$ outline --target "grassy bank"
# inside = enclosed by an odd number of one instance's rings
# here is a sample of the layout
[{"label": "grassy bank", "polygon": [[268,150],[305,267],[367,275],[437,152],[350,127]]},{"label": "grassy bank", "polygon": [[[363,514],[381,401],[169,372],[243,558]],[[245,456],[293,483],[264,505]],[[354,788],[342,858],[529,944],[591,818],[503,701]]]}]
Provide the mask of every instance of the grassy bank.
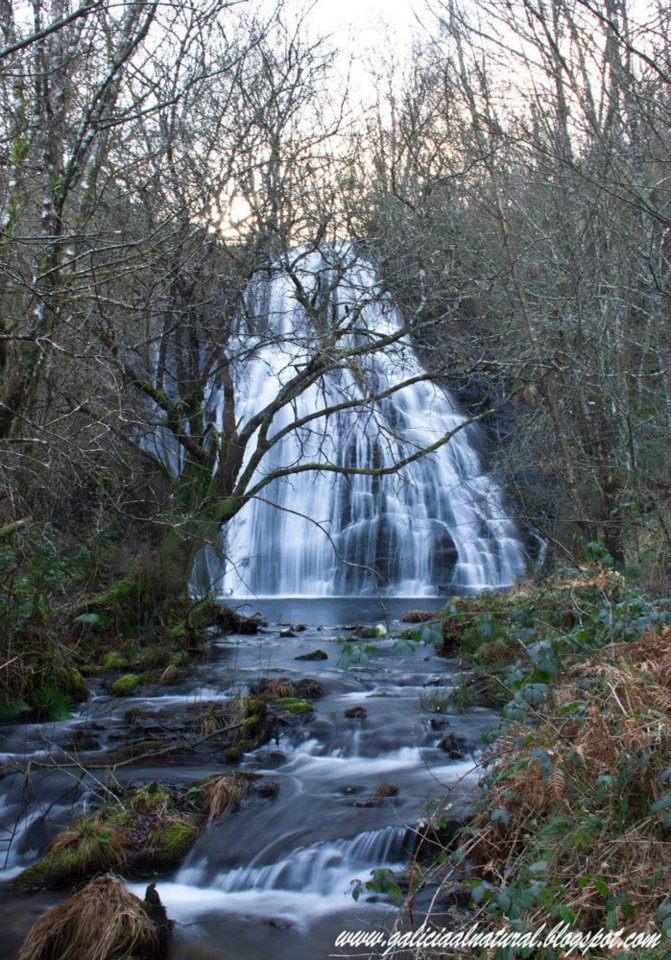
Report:
[{"label": "grassy bank", "polygon": [[119,538],[94,538],[90,545],[65,540],[48,527],[19,533],[11,541],[0,546],[0,577],[4,586],[0,596],[0,723],[56,721],[66,718],[75,706],[89,697],[85,677],[102,676],[109,692],[123,696],[131,693],[143,683],[172,682],[181,678],[191,664],[203,658],[211,628],[224,632],[254,633],[259,629],[260,621],[239,616],[224,605],[207,600],[195,602],[182,593],[166,589],[169,570],[164,583],[159,562],[150,563],[122,554]]},{"label": "grassy bank", "polygon": [[[428,864],[415,865],[412,897],[423,884],[440,877],[442,903],[451,903],[456,923],[470,925],[475,915],[489,929],[504,925],[523,934],[542,924],[568,923],[574,930],[657,931],[663,940],[653,952],[596,949],[587,955],[644,959],[671,955],[671,601],[642,596],[611,568],[608,557],[559,576],[541,588],[531,587],[506,595],[489,594],[453,601],[440,618],[419,631],[440,631],[440,646],[446,655],[459,658],[463,672],[452,702],[463,710],[481,702],[501,707],[500,722],[490,737],[480,809],[447,845],[435,847]],[[512,955],[557,960],[566,954],[549,948],[512,952],[503,949],[465,952],[463,956],[504,958]],[[435,814],[437,825],[445,812]]]}]

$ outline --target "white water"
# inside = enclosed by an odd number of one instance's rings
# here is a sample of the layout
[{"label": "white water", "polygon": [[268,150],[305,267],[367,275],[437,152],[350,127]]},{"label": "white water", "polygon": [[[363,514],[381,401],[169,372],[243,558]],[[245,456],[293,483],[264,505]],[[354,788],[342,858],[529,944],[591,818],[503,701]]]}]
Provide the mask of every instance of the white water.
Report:
[{"label": "white water", "polygon": [[[318,917],[338,912],[350,905],[353,882],[369,879],[372,868],[400,869],[412,852],[413,834],[405,826],[391,827],[363,832],[352,838],[318,842],[292,851],[289,855],[267,865],[239,867],[213,875],[206,858],[179,871],[173,884],[161,883],[161,897],[171,915],[182,921],[213,911],[218,911],[250,916],[273,916],[306,927]],[[140,884],[130,886],[141,896],[144,887]]]},{"label": "white water", "polygon": [[[337,596],[378,592],[398,596],[434,596],[454,587],[469,591],[508,586],[524,571],[527,559],[516,524],[507,517],[500,487],[485,471],[477,449],[482,439],[476,426],[464,427],[436,451],[387,476],[353,475],[311,471],[273,481],[227,525],[221,557],[205,551],[197,567],[197,581],[227,596]],[[357,371],[347,365],[321,379],[275,415],[269,433],[271,438],[296,420],[331,406],[356,399],[357,407],[319,418],[287,434],[265,454],[255,473],[255,481],[273,471],[307,461],[357,468],[390,467],[416,450],[431,445],[465,421],[449,391],[429,382],[416,382],[372,404],[365,397],[393,388],[423,372],[408,338],[363,356]],[[317,339],[325,334],[297,301],[295,283],[287,273],[278,270],[270,280],[257,280],[250,288],[241,338],[249,357],[234,373],[238,429],[275,397],[278,391],[314,353]],[[321,299],[327,332],[346,328],[349,332],[328,349],[375,344],[404,326],[400,311],[379,290],[374,268],[354,255],[352,244],[340,244],[335,250],[304,254],[294,272],[311,298]],[[212,407],[217,427],[222,427],[224,412],[223,390],[213,386]]]}]

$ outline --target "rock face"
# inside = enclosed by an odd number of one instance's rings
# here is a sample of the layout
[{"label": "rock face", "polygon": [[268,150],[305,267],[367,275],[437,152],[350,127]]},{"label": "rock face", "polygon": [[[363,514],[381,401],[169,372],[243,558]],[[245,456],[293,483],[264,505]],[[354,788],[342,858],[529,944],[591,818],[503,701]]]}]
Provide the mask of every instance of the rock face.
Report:
[{"label": "rock face", "polygon": [[31,929],[18,956],[18,960],[59,960],[67,957],[79,960],[106,960],[132,956],[133,960],[163,960],[166,956],[172,927],[155,887],[151,885],[150,899],[146,904],[128,890],[124,883],[115,876],[107,875],[95,879],[82,889],[44,914]]}]

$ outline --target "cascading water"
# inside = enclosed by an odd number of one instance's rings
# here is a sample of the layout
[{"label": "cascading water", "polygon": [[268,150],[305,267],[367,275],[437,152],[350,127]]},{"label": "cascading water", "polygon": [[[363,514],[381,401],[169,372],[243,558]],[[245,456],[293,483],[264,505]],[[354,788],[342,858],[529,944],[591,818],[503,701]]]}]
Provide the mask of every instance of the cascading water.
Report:
[{"label": "cascading water", "polygon": [[229,893],[279,891],[313,893],[322,897],[335,896],[340,897],[350,886],[349,882],[358,870],[388,864],[400,864],[411,855],[414,836],[407,828],[390,826],[379,830],[369,830],[350,839],[323,841],[292,851],[288,856],[268,865],[240,867],[208,878],[208,862],[182,868],[175,879],[177,883],[201,884],[208,881],[210,886]]},{"label": "cascading water", "polygon": [[[506,515],[501,488],[484,470],[479,452],[480,432],[473,424],[462,428],[446,443],[395,472],[393,466],[416,451],[431,446],[466,420],[447,390],[421,378],[424,371],[407,337],[397,338],[405,321],[388,296],[382,293],[373,267],[359,258],[350,243],[324,251],[297,254],[291,271],[277,270],[270,279],[256,279],[250,288],[239,338],[249,358],[234,371],[238,429],[277,395],[279,389],[311,358],[330,330],[348,328],[347,336],[330,340],[331,351],[364,348],[357,364],[347,359],[275,413],[268,435],[271,439],[300,419],[313,418],[272,445],[256,469],[254,482],[282,468],[309,463],[323,463],[327,469],[307,471],[274,480],[226,526],[221,557],[204,550],[196,569],[196,582],[221,594],[236,596],[330,596],[373,593],[401,596],[433,596],[455,588],[471,592],[510,585],[525,569],[527,558],[516,524]],[[214,420],[220,428],[224,417],[224,391],[213,384],[212,403]],[[327,467],[389,470],[377,475],[331,471]],[[315,412],[353,401],[357,405],[314,418]],[[371,402],[372,394],[389,394]]]}]

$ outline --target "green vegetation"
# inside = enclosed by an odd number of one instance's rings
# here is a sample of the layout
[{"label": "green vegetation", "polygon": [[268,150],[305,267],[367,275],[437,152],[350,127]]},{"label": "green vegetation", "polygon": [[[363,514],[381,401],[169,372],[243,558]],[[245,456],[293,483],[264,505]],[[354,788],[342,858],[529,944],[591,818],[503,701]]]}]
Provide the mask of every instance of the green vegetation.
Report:
[{"label": "green vegetation", "polygon": [[[491,594],[455,601],[446,610],[443,625],[444,648],[469,668],[453,698],[475,689],[477,703],[486,680],[488,694],[502,706],[499,725],[487,740],[493,745],[479,810],[448,848],[437,853],[428,869],[415,865],[412,892],[437,870],[451,864],[458,872],[466,864],[468,877],[455,884],[460,893],[470,895],[472,909],[522,933],[549,919],[554,923],[564,921],[579,929],[655,929],[671,940],[671,904],[665,879],[671,850],[671,661],[671,600],[645,598],[608,566],[591,564],[557,578],[546,587],[532,588],[506,596]],[[560,954],[547,948],[533,954],[540,960],[558,960]],[[502,950],[496,960],[509,956]]]},{"label": "green vegetation", "polygon": [[[76,706],[89,696],[84,677],[112,674],[107,683],[114,694],[127,697],[140,682],[172,682],[182,676],[188,665],[203,658],[211,629],[249,633],[259,630],[260,620],[240,616],[225,606],[208,600],[169,599],[148,580],[141,586],[145,561],[129,560],[135,576],[116,580],[120,531],[111,531],[108,537],[96,536],[92,547],[73,548],[67,537],[60,536],[50,527],[34,526],[8,543],[0,543],[0,573],[4,587],[0,601],[0,722],[36,722],[64,720]],[[154,580],[160,576],[161,564],[155,560]],[[116,581],[101,591],[102,583]],[[172,667],[182,673],[168,672]]]},{"label": "green vegetation", "polygon": [[274,701],[274,705],[278,708],[289,713],[299,715],[312,713],[314,709],[312,703],[306,700],[292,697],[287,697],[283,698],[279,698]]},{"label": "green vegetation", "polygon": [[108,803],[74,823],[56,836],[41,859],[18,875],[13,882],[21,888],[60,888],[107,870],[122,870],[125,877],[140,879],[176,868],[181,863],[206,823],[238,810],[249,788],[260,797],[273,797],[276,791],[276,784],[260,776],[235,773],[210,777],[197,782],[184,793],[153,783],[123,792],[116,803]]},{"label": "green vegetation", "polygon": [[113,682],[110,687],[111,692],[116,696],[128,696],[133,693],[140,682],[140,677],[135,674],[125,674]]}]

